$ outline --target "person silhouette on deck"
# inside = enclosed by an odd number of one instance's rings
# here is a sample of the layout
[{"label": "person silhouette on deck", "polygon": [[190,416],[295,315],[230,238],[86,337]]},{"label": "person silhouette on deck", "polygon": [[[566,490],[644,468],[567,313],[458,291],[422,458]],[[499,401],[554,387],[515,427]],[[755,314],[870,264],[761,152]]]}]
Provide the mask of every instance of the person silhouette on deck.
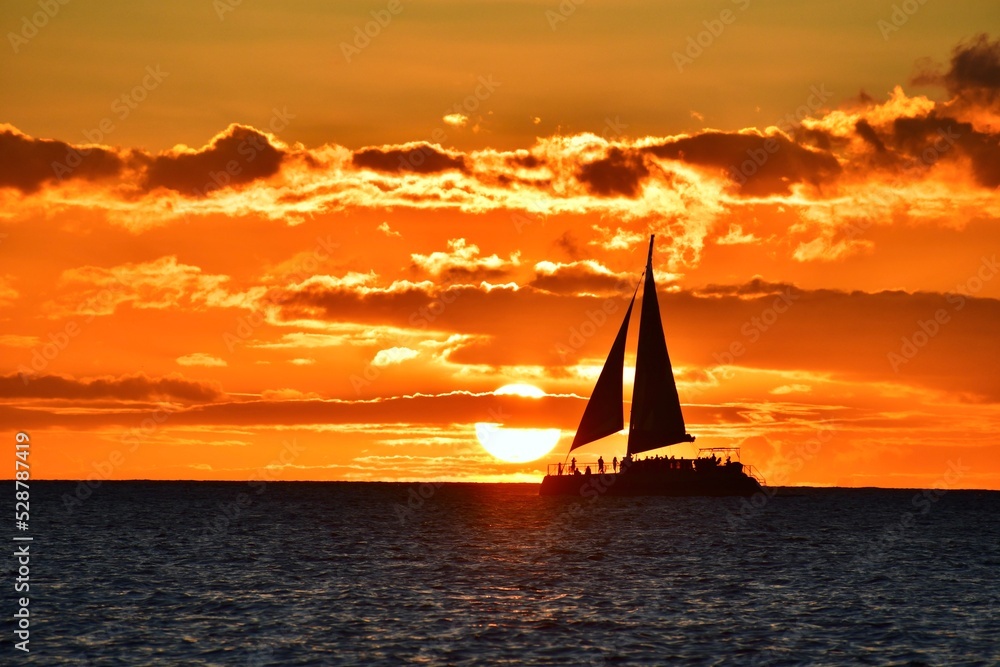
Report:
[{"label": "person silhouette on deck", "polygon": [[614,457],[612,462],[613,466],[613,472],[617,473],[618,469],[618,461],[617,457]]},{"label": "person silhouette on deck", "polygon": [[604,461],[602,456],[600,456],[597,463],[598,463],[598,473],[603,474],[605,470],[605,466]]},{"label": "person silhouette on deck", "polygon": [[576,470],[576,460],[574,456],[571,460],[570,468],[571,472]]},{"label": "person silhouette on deck", "polygon": [[560,477],[563,473],[563,465],[562,461],[557,463],[557,468],[558,474]]}]

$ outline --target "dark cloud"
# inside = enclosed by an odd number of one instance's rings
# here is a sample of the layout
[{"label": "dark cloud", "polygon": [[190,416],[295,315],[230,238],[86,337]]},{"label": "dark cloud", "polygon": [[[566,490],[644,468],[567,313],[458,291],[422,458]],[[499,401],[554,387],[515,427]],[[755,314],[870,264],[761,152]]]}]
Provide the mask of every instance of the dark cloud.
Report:
[{"label": "dark cloud", "polygon": [[579,241],[571,231],[566,231],[555,241],[555,245],[562,250],[573,260],[577,260],[583,258],[583,250],[580,245]]},{"label": "dark cloud", "polygon": [[0,133],[0,187],[13,187],[25,193],[36,192],[44,183],[67,179],[95,180],[116,176],[121,172],[125,162],[117,153],[98,147],[76,147],[61,141],[37,139],[4,128]]},{"label": "dark cloud", "polygon": [[131,401],[175,399],[198,402],[213,401],[223,394],[216,386],[186,379],[181,376],[171,376],[152,378],[140,373],[132,375],[81,379],[55,375],[28,376],[27,385],[19,374],[0,375],[0,398],[23,398],[91,400],[112,398]]},{"label": "dark cloud", "polygon": [[710,284],[697,290],[697,294],[701,296],[762,296],[786,293],[796,289],[793,284],[770,282],[758,276],[745,283],[730,285],[722,285]]},{"label": "dark cloud", "polygon": [[423,277],[430,276],[438,285],[447,285],[477,283],[484,280],[491,281],[509,278],[514,270],[510,266],[494,267],[472,264],[456,264],[441,268],[437,273],[432,274],[416,264],[411,263],[410,270],[414,276]]},{"label": "dark cloud", "polygon": [[982,102],[990,103],[996,101],[1000,92],[1000,40],[991,41],[987,34],[980,34],[954,48],[948,69],[942,72],[940,68],[926,64],[922,65],[917,75],[913,77],[913,83],[923,85],[935,84],[945,86],[949,92],[958,97],[970,97]]},{"label": "dark cloud", "polygon": [[508,162],[513,165],[533,169],[543,166],[544,162],[536,156],[529,153],[519,152],[509,157]]},{"label": "dark cloud", "polygon": [[939,160],[953,160],[963,156],[969,159],[975,178],[983,187],[994,188],[1000,186],[1000,135],[977,131],[971,123],[962,122],[953,117],[937,116],[933,112],[927,116],[895,119],[892,125],[894,147],[912,159],[930,167]]},{"label": "dark cloud", "polygon": [[434,173],[449,170],[468,171],[462,155],[451,155],[427,143],[422,143],[401,148],[365,148],[354,153],[352,160],[355,166],[391,173],[409,172],[416,173]]},{"label": "dark cloud", "polygon": [[146,191],[161,187],[177,191],[187,195],[200,196],[220,188],[245,184],[277,173],[286,154],[271,144],[265,135],[253,128],[233,124],[223,133],[214,138],[208,146],[195,152],[167,153],[145,159],[148,161],[144,183]]},{"label": "dark cloud", "polygon": [[884,153],[886,149],[885,146],[874,129],[868,121],[864,119],[859,119],[855,125],[855,129],[859,136],[875,149],[878,153]]},{"label": "dark cloud", "polygon": [[585,184],[592,193],[604,196],[622,196],[633,197],[637,195],[641,182],[650,174],[640,154],[625,151],[613,146],[606,157],[581,166],[577,174],[578,180]]},{"label": "dark cloud", "polygon": [[780,135],[766,136],[717,132],[708,132],[671,141],[648,149],[654,155],[723,170],[729,178],[739,185],[741,194],[757,196],[790,194],[790,185],[803,182],[818,186],[834,180],[841,172],[840,164],[832,154],[819,150],[810,149],[793,142]]}]

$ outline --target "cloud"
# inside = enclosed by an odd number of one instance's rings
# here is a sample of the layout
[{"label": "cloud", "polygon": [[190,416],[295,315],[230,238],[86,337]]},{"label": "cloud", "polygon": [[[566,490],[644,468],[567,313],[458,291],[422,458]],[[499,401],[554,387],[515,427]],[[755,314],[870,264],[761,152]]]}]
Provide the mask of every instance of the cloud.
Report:
[{"label": "cloud", "polygon": [[699,289],[695,292],[700,296],[710,296],[714,297],[729,296],[744,298],[748,297],[755,298],[763,296],[786,294],[799,291],[794,285],[787,283],[769,282],[756,275],[753,279],[744,283],[722,285],[710,284]]},{"label": "cloud", "polygon": [[[1000,337],[1000,300],[955,293],[885,291],[874,292],[804,289],[789,282],[769,281],[758,277],[746,282],[661,292],[659,298],[673,360],[677,365],[707,368],[724,364],[735,344],[740,353],[728,363],[749,368],[783,370],[807,369],[849,378],[922,386],[966,396],[970,400],[1000,401],[1000,381],[992,369],[1000,366],[1000,348],[982,343]],[[305,291],[289,290],[283,295],[282,318],[335,323],[346,321],[418,329],[431,327],[441,333],[465,336],[447,355],[447,363],[490,367],[537,365],[555,373],[589,359],[604,359],[631,293],[613,293],[613,302],[605,309],[608,296],[586,296],[572,288],[611,285],[601,273],[584,263],[547,267],[556,278],[552,291],[531,286],[488,289],[467,285],[442,289],[433,285],[411,283],[405,288],[371,288],[361,292],[315,287]],[[981,267],[974,267],[975,276],[989,275],[996,262],[988,256]],[[921,323],[937,332],[928,342]],[[937,318],[946,319],[946,324],[925,324]],[[913,350],[913,338],[925,344]],[[583,326],[591,333],[579,336]]]},{"label": "cloud", "polygon": [[13,334],[4,334],[0,336],[0,346],[22,348],[29,348],[37,345],[42,341],[36,336],[29,336]]},{"label": "cloud", "polygon": [[[220,403],[208,403],[170,411],[170,426],[223,424],[232,425],[306,425],[364,424],[452,425],[458,423],[471,424],[497,414],[502,415],[506,426],[513,427],[550,427],[554,425],[567,428],[575,426],[584,407],[584,401],[574,396],[549,396],[538,398],[456,391],[440,394],[418,394],[363,400],[298,400],[281,395],[267,399]],[[0,404],[0,426],[17,424],[16,428],[26,429],[38,426],[89,428],[134,422],[136,418],[135,411],[104,411],[100,413],[72,413],[38,410],[26,410]]]},{"label": "cloud", "polygon": [[538,262],[535,266],[535,276],[529,285],[538,289],[559,294],[611,294],[626,295],[631,293],[638,281],[638,275],[625,272],[617,273],[610,270],[595,260],[583,260],[567,263],[558,263],[547,261]]},{"label": "cloud", "polygon": [[442,119],[445,123],[454,127],[465,127],[467,124],[469,119],[467,115],[459,113],[446,114]]},{"label": "cloud", "polygon": [[625,151],[617,147],[613,147],[608,150],[606,157],[580,166],[577,178],[595,194],[603,196],[616,196],[635,197],[643,180],[649,176],[649,170],[645,164],[641,154]]},{"label": "cloud", "polygon": [[306,366],[315,364],[317,360],[310,358],[296,358],[289,360],[289,363],[299,366]]},{"label": "cloud", "polygon": [[152,190],[160,187],[170,189],[191,196],[202,196],[221,188],[247,184],[276,174],[280,168],[286,152],[272,144],[272,137],[251,127],[232,124],[203,147],[196,150],[183,147],[158,155],[149,161],[143,183],[146,190]]},{"label": "cloud", "polygon": [[390,237],[401,237],[401,234],[397,231],[392,230],[387,222],[384,221],[376,228],[381,232]]},{"label": "cloud", "polygon": [[398,147],[365,148],[354,153],[352,160],[355,166],[390,173],[408,172],[425,174],[451,170],[467,172],[465,158],[461,155],[447,152],[439,146],[421,142],[415,142]]},{"label": "cloud", "polygon": [[372,365],[380,367],[384,367],[390,365],[401,364],[406,361],[417,357],[420,353],[416,350],[405,347],[392,347],[387,349],[379,350],[372,361]]},{"label": "cloud", "polygon": [[0,275],[0,307],[5,307],[13,304],[19,298],[19,293],[12,285],[13,276],[5,275]]},{"label": "cloud", "polygon": [[175,360],[179,365],[186,366],[221,367],[228,366],[225,360],[206,353],[194,353],[179,357]]},{"label": "cloud", "polygon": [[717,238],[715,242],[719,245],[740,245],[757,243],[761,240],[752,233],[744,233],[741,225],[735,223],[730,225],[726,235]]},{"label": "cloud", "polygon": [[855,123],[855,128],[859,136],[861,137],[879,153],[885,153],[886,147],[870,123],[862,118]]},{"label": "cloud", "polygon": [[512,269],[520,265],[520,252],[512,253],[506,261],[495,254],[487,257],[481,257],[478,245],[470,244],[462,237],[447,241],[448,252],[436,251],[426,255],[415,253],[411,254],[412,267],[419,272],[427,273],[448,283],[463,280],[480,280],[508,276]]},{"label": "cloud", "polygon": [[740,133],[708,132],[672,140],[649,147],[649,152],[657,156],[712,168],[738,185],[740,194],[758,196],[790,194],[792,184],[803,183],[818,187],[835,182],[842,169],[836,157],[828,152],[798,144],[781,134],[764,134],[754,131]]},{"label": "cloud", "polygon": [[65,179],[78,179],[92,181],[111,178],[120,175],[124,166],[124,161],[120,155],[103,147],[89,145],[76,147],[61,141],[31,138],[10,125],[0,124],[0,187],[8,187],[17,189],[24,193],[34,193],[44,184]]},{"label": "cloud", "polygon": [[782,395],[796,393],[809,393],[812,389],[809,385],[801,384],[792,384],[790,385],[781,385],[771,390],[770,393],[774,395]]},{"label": "cloud", "polygon": [[979,34],[955,47],[947,70],[942,71],[931,63],[923,63],[921,70],[913,79],[913,83],[920,85],[936,84],[944,86],[952,94],[958,98],[964,98],[978,104],[989,104],[995,102],[1000,91],[1000,39],[991,41],[988,34]]},{"label": "cloud", "polygon": [[138,309],[167,309],[181,305],[196,306],[234,306],[242,304],[243,298],[224,289],[228,276],[203,274],[199,267],[178,263],[176,256],[166,256],[149,262],[129,263],[108,268],[89,265],[64,271],[60,279],[63,290],[57,301],[45,305],[52,316],[75,314],[82,311],[95,315],[111,315],[119,305],[127,303]]},{"label": "cloud", "polygon": [[964,157],[970,161],[973,174],[980,185],[986,188],[996,188],[1000,183],[1000,133],[989,133],[977,131],[971,123],[961,122],[952,117],[940,116],[932,113],[924,117],[895,119],[892,127],[895,146],[915,161],[931,166],[939,161],[952,161]]},{"label": "cloud", "polygon": [[0,375],[0,398],[29,398],[90,400],[111,398],[131,401],[150,400],[177,400],[195,402],[212,402],[224,396],[216,385],[190,380],[178,375],[153,378],[141,373],[129,375],[78,379],[59,375],[43,375],[32,377],[26,384],[19,374]]}]

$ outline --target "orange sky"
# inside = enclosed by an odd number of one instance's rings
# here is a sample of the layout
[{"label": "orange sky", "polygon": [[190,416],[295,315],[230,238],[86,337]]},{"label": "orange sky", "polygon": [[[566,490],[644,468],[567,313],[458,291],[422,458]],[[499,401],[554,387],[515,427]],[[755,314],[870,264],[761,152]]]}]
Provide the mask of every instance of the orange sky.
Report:
[{"label": "orange sky", "polygon": [[[383,3],[327,18],[338,27],[326,47],[329,68],[349,68],[293,105],[282,104],[245,76],[238,95],[213,94],[211,71],[239,73],[221,60],[259,40],[276,7],[212,12],[187,29],[166,24],[159,55],[136,32],[115,34],[133,48],[122,61],[94,64],[93,82],[77,81],[60,92],[29,74],[79,42],[100,18],[68,5],[31,39],[9,41],[3,76],[24,89],[0,119],[0,333],[0,417],[7,431],[31,433],[33,478],[538,480],[546,462],[562,459],[644,264],[649,233],[658,235],[655,260],[664,323],[688,428],[702,446],[736,446],[773,484],[1000,487],[1000,276],[1000,43],[966,25],[941,25],[929,51],[912,42],[934,16],[918,14],[884,39],[877,24],[892,6],[850,29],[860,51],[885,42],[887,50],[863,72],[813,56],[832,76],[817,79],[774,56],[765,111],[753,111],[737,88],[729,99],[711,87],[742,65],[751,78],[762,74],[729,52],[757,35],[780,35],[791,54],[814,23],[783,31],[772,7],[734,3],[679,12],[686,27],[644,67],[669,71],[687,100],[647,87],[637,73],[616,114],[611,96],[559,65],[559,89],[532,82],[532,65],[512,50],[517,21],[503,22],[481,48],[456,37],[450,48],[471,53],[467,68],[421,52],[409,62],[388,55],[470,17],[443,12],[448,2],[402,10],[357,57],[358,68],[382,67],[382,78],[361,84],[339,45]],[[506,464],[486,453],[474,433],[478,421],[563,431],[553,455],[530,463]],[[607,45],[588,3],[551,29],[545,3],[529,3],[543,31],[577,49]],[[688,65],[672,56],[729,6],[737,18]],[[273,51],[296,91],[315,75],[292,48]],[[624,435],[582,449],[584,458],[623,454]],[[493,393],[511,382],[544,389],[543,399]],[[33,4],[7,11],[6,28],[17,33]],[[139,101],[133,109],[115,95],[94,94],[111,81]],[[311,17],[298,17],[305,51],[316,46]],[[608,33],[644,22],[632,7]],[[415,79],[429,82],[410,102],[398,95]],[[206,73],[191,79],[192,50],[203,55]],[[268,60],[259,82],[285,81]],[[850,91],[823,82],[859,79]],[[340,85],[352,98],[323,97]],[[531,53],[552,47],[532,40]]]}]

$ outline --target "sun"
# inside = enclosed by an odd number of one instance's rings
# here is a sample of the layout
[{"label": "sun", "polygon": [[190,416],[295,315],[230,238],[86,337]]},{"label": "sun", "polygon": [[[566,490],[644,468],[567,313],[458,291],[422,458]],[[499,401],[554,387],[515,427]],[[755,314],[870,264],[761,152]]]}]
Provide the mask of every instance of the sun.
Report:
[{"label": "sun", "polygon": [[514,383],[505,385],[494,391],[494,395],[517,395],[532,398],[541,398],[547,395],[542,389],[532,385],[524,383]]},{"label": "sun", "polygon": [[[498,459],[514,463],[519,463],[537,460],[552,451],[562,434],[558,428],[507,428],[501,424],[488,422],[480,422],[475,424],[477,438],[485,450]],[[541,389],[528,383],[511,383],[503,386],[494,391],[494,396],[510,395],[538,399],[548,395]]]},{"label": "sun", "polygon": [[560,429],[520,428],[506,428],[499,424],[487,422],[475,423],[476,436],[485,450],[498,459],[513,463],[534,461],[548,454],[557,444],[561,434]]}]

